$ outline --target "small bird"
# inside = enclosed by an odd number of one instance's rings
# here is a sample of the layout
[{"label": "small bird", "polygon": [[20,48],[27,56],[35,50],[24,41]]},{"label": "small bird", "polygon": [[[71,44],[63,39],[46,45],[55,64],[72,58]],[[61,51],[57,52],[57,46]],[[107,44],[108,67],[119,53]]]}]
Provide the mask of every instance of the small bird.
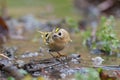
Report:
[{"label": "small bird", "polygon": [[55,29],[54,29],[50,32],[43,32],[39,31],[41,34],[42,39],[43,37],[44,42],[46,45],[47,47],[48,45],[49,51],[52,57],[53,56],[54,57],[53,53],[52,55],[51,52],[58,52],[56,53],[60,56],[64,56],[60,54],[59,51],[63,50],[66,46],[68,43],[72,41],[68,32],[69,31],[65,31],[67,30],[60,28],[62,29],[57,28]]}]

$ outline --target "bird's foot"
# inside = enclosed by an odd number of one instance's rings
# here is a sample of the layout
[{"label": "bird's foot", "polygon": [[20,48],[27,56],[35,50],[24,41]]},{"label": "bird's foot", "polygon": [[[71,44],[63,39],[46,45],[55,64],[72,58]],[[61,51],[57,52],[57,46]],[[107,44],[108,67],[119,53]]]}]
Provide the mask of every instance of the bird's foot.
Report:
[{"label": "bird's foot", "polygon": [[56,58],[60,58],[62,56],[58,55],[57,54]]},{"label": "bird's foot", "polygon": [[57,55],[56,58],[65,57],[67,56],[65,55],[61,54],[63,55],[59,54],[61,55]]},{"label": "bird's foot", "polygon": [[57,57],[66,57],[66,55],[65,54],[61,54],[58,52],[57,52],[59,56]]}]

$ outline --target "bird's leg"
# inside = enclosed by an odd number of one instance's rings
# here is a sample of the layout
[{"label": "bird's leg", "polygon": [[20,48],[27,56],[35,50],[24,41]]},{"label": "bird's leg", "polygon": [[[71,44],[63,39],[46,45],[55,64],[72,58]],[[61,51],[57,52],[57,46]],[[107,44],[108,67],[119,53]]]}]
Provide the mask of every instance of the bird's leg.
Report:
[{"label": "bird's leg", "polygon": [[64,56],[66,56],[59,53],[61,52],[57,52],[57,55],[58,53],[59,57]]},{"label": "bird's leg", "polygon": [[9,61],[10,59],[10,58],[3,54],[0,54],[0,56],[1,56],[8,59]]},{"label": "bird's leg", "polygon": [[58,56],[63,56],[58,52],[56,52],[60,55]]},{"label": "bird's leg", "polygon": [[57,60],[57,61],[61,61],[59,59],[50,52],[49,52],[51,56]]},{"label": "bird's leg", "polygon": [[49,52],[52,57],[55,58],[57,58],[50,52]]}]

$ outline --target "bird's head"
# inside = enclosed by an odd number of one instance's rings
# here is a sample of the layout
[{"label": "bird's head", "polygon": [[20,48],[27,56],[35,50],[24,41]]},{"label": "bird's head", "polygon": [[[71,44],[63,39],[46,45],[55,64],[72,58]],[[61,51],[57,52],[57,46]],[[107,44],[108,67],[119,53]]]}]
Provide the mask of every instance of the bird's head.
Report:
[{"label": "bird's head", "polygon": [[67,42],[71,41],[69,33],[64,29],[60,29],[59,28],[55,29],[52,31],[52,39],[57,42]]}]

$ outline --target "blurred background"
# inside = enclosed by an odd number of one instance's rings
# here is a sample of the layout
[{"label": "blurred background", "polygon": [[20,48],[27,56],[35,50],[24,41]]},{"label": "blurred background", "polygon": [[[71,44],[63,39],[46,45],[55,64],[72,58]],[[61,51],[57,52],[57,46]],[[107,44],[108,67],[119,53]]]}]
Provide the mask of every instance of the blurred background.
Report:
[{"label": "blurred background", "polygon": [[[104,64],[106,65],[109,64],[114,65],[118,64],[119,66],[120,56],[120,35],[119,37],[120,31],[120,0],[0,0],[0,48],[1,52],[0,53],[4,53],[6,56],[6,53],[2,52],[3,51],[10,51],[8,54],[15,55],[20,57],[23,54],[28,53],[32,53],[34,54],[36,51],[40,53],[46,53],[44,55],[42,54],[38,54],[40,55],[37,59],[44,58],[48,58],[49,56],[45,50],[42,40],[39,33],[36,31],[51,31],[55,28],[63,28],[67,30],[70,34],[72,39],[72,43],[65,49],[61,52],[64,54],[80,54],[84,60],[82,66],[90,66],[92,65],[91,58],[94,57],[99,56],[97,55],[102,56],[105,60]],[[31,58],[28,59],[26,57],[24,61],[29,61]],[[36,55],[34,55],[30,54],[33,56],[32,57]],[[112,61],[117,61],[115,62]]]},{"label": "blurred background", "polygon": [[23,0],[19,1],[13,0],[12,1],[6,0],[1,0],[1,7],[3,7],[3,6],[8,8],[8,11],[9,15],[13,16],[14,17],[18,17],[23,16],[29,14],[33,14],[37,16],[46,17],[51,16],[55,17],[59,17],[72,16],[70,15],[74,16],[76,15],[73,15],[74,11],[73,6],[73,1],[71,0],[57,0],[59,1],[53,0],[43,0],[45,1],[39,0],[34,0],[36,1],[32,0]]}]

